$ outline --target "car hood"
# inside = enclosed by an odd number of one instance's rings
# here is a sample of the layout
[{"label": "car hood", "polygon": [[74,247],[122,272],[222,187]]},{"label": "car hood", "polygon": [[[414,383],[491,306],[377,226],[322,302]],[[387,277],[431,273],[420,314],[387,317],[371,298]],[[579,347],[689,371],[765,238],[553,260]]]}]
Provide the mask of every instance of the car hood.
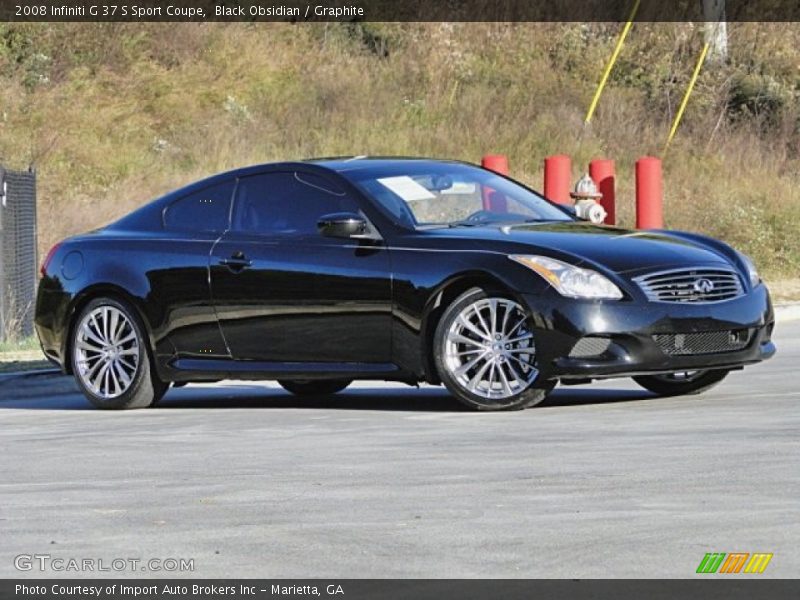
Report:
[{"label": "car hood", "polygon": [[461,228],[449,230],[473,238],[488,238],[499,241],[515,242],[526,246],[525,252],[532,254],[539,253],[557,258],[562,257],[577,262],[591,263],[599,265],[618,273],[649,270],[659,267],[698,265],[720,265],[731,266],[730,260],[717,250],[699,241],[660,231],[641,231],[577,222],[559,223],[537,223],[488,227],[478,227],[467,230]]}]

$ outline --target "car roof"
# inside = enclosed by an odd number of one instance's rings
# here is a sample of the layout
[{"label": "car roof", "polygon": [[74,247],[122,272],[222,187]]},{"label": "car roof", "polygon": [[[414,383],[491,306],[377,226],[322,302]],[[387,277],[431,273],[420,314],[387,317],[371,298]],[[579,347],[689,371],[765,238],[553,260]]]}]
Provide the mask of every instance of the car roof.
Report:
[{"label": "car roof", "polygon": [[292,169],[314,166],[336,172],[344,172],[377,167],[396,166],[403,163],[429,164],[470,164],[461,161],[419,157],[352,156],[314,158],[305,160],[256,164],[223,172],[195,181],[168,194],[185,193],[208,186],[232,177],[241,177],[259,173],[265,169],[273,170]]},{"label": "car roof", "polygon": [[342,157],[320,158],[305,161],[305,163],[314,164],[339,172],[352,171],[368,168],[379,168],[389,166],[395,166],[402,163],[408,163],[423,164],[427,163],[438,164],[446,163],[465,164],[469,164],[461,161],[421,157],[383,156],[346,156]]},{"label": "car roof", "polygon": [[310,167],[340,173],[351,172],[369,168],[396,167],[403,163],[413,163],[418,165],[431,164],[469,164],[460,161],[413,157],[392,157],[344,156],[340,157],[319,158],[297,161],[265,163],[243,167],[212,175],[166,193],[107,226],[106,229],[113,230],[117,229],[150,230],[160,227],[162,212],[165,206],[186,195],[232,178],[243,177],[260,173],[266,170],[275,171],[301,169]]}]

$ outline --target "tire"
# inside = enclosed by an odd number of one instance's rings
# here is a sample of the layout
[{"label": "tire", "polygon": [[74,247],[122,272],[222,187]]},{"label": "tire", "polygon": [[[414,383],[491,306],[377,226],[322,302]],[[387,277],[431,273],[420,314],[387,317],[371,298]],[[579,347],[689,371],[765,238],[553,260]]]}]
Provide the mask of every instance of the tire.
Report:
[{"label": "tire", "polygon": [[159,380],[154,370],[146,332],[134,310],[127,304],[111,298],[98,298],[89,302],[79,315],[70,340],[71,365],[77,384],[88,400],[96,407],[102,409],[133,409],[149,407],[159,401],[167,391],[169,384]]},{"label": "tire", "polygon": [[633,377],[634,381],[642,387],[661,396],[671,396],[699,394],[719,384],[728,374],[729,370],[713,370],[709,371],[680,372],[682,373]]},{"label": "tire", "polygon": [[295,395],[302,396],[332,395],[345,389],[353,381],[349,380],[278,380],[278,383],[286,390]]},{"label": "tire", "polygon": [[543,381],[537,385],[537,388],[541,389],[543,393],[540,398],[538,395],[529,402],[522,406],[523,409],[531,408],[539,404],[545,400],[557,385],[558,380],[546,380],[548,381]]},{"label": "tire", "polygon": [[164,396],[169,389],[173,387],[172,382],[160,382],[158,383],[163,383],[164,388],[160,395],[156,395],[151,404],[146,408],[153,408],[157,406],[162,401]]},{"label": "tire", "polygon": [[474,287],[458,297],[444,312],[436,328],[432,342],[434,362],[441,380],[454,397],[470,408],[485,411],[518,410],[539,404],[554,387],[555,382],[539,379],[530,315],[518,303],[505,293]]}]

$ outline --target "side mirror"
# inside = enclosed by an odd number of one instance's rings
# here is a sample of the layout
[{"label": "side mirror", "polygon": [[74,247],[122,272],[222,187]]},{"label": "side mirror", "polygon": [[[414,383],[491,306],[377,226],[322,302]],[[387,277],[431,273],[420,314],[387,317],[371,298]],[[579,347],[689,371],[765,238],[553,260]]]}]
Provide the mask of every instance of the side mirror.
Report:
[{"label": "side mirror", "polygon": [[318,229],[323,236],[341,238],[368,239],[375,240],[380,238],[377,234],[373,232],[367,220],[361,215],[354,213],[334,213],[322,217],[318,220],[317,225]]}]

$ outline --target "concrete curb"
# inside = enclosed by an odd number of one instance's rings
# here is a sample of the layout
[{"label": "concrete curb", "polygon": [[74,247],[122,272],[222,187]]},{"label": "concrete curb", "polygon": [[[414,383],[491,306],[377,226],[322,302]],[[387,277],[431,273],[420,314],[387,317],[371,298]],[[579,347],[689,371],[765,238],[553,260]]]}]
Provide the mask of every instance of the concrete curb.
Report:
[{"label": "concrete curb", "polygon": [[25,371],[20,371],[5,373],[0,373],[0,384],[9,380],[26,377],[61,375],[61,371],[53,367],[52,369],[41,369]]},{"label": "concrete curb", "polygon": [[796,320],[800,320],[800,302],[793,302],[791,303],[779,303],[774,305],[775,317],[777,322],[786,322]]},{"label": "concrete curb", "polygon": [[62,375],[58,369],[41,369],[36,370],[8,373],[0,375],[0,405],[6,400],[13,401],[48,398],[79,393],[74,378]]}]

